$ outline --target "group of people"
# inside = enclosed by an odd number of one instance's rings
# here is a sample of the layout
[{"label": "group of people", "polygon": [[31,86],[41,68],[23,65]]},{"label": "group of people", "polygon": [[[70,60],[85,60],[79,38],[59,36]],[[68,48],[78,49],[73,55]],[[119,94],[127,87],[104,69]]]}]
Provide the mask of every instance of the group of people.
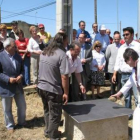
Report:
[{"label": "group of people", "polygon": [[[1,43],[0,76],[0,95],[2,98],[2,103],[4,111],[5,120],[7,129],[13,132],[15,125],[13,118],[11,107],[12,107],[12,98],[14,98],[16,102],[18,110],[18,125],[21,126],[25,125],[26,105],[22,85],[30,85],[30,62],[32,67],[33,79],[33,83],[38,89],[38,93],[42,100],[44,109],[45,127],[44,135],[52,140],[59,140],[61,134],[58,130],[61,118],[62,110],[62,105],[68,102],[86,100],[86,93],[90,91],[92,92],[92,98],[103,98],[102,94],[100,94],[100,86],[104,86],[106,75],[109,75],[111,86],[111,93],[112,97],[119,98],[120,94],[124,94],[125,100],[125,106],[130,109],[131,103],[132,90],[129,88],[132,88],[137,108],[134,114],[135,116],[133,136],[134,140],[138,140],[140,137],[136,138],[140,131],[140,121],[137,120],[140,118],[139,102],[140,104],[140,92],[139,88],[140,84],[139,66],[140,44],[134,40],[134,31],[132,27],[127,27],[123,29],[123,33],[124,41],[119,32],[115,30],[113,38],[110,35],[111,31],[104,26],[106,25],[101,25],[98,31],[98,26],[95,22],[92,26],[93,31],[89,33],[89,32],[85,30],[85,21],[79,21],[79,30],[73,29],[73,40],[71,44],[68,43],[68,37],[65,29],[60,29],[53,39],[48,32],[45,32],[45,28],[43,24],[38,24],[39,32],[35,26],[31,26],[29,30],[31,34],[31,38],[29,39],[25,38],[22,30],[17,28],[17,22],[13,22],[12,25],[13,29],[9,35],[9,37],[6,36],[6,25],[1,24],[0,29],[1,33],[0,38]],[[95,87],[97,91],[96,97],[94,93]],[[116,87],[118,92],[116,95]],[[132,66],[134,69],[132,72]]]}]

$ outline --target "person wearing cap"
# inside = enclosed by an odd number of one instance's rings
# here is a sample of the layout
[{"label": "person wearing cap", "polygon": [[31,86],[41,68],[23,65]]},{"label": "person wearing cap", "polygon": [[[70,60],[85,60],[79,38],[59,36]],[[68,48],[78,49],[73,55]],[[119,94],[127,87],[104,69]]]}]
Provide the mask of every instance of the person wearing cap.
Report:
[{"label": "person wearing cap", "polygon": [[51,38],[51,34],[49,32],[45,32],[45,28],[43,24],[40,24],[38,25],[39,31],[37,34],[38,35],[41,37],[42,36],[44,36],[44,38],[43,42],[45,46],[47,45]]},{"label": "person wearing cap", "polygon": [[14,40],[18,40],[19,38],[17,34],[16,36],[16,32],[18,28],[18,22],[16,21],[12,21],[14,22],[11,22],[12,29],[9,35],[9,37],[13,38]]},{"label": "person wearing cap", "polygon": [[95,37],[94,43],[96,41],[100,41],[102,45],[102,52],[105,53],[107,47],[110,43],[108,35],[106,33],[106,29],[105,25],[101,25],[99,29],[99,32]]}]

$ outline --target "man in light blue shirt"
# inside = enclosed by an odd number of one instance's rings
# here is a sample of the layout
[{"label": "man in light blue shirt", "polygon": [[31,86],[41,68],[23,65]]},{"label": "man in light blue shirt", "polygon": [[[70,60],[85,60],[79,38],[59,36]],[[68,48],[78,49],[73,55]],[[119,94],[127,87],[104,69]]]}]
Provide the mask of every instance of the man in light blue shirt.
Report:
[{"label": "man in light blue shirt", "polygon": [[94,23],[93,22],[92,27],[93,31],[90,33],[92,45],[94,42],[96,34],[100,33],[98,31],[98,24]]},{"label": "man in light blue shirt", "polygon": [[85,30],[85,25],[86,27],[85,21],[80,21],[79,24],[79,30],[78,28],[76,38],[78,38],[81,33],[84,33],[86,35],[86,39],[85,42],[91,44],[91,40],[89,32]]},{"label": "man in light blue shirt", "polygon": [[110,43],[108,35],[106,33],[106,29],[105,25],[101,25],[99,29],[99,32],[95,37],[94,43],[96,41],[100,41],[102,45],[102,52],[106,53],[105,52],[107,47]]}]

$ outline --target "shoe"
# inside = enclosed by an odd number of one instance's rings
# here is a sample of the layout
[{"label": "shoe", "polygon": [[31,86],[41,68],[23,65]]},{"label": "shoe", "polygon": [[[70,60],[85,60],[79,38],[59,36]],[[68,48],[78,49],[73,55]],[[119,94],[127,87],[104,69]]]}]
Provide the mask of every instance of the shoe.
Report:
[{"label": "shoe", "polygon": [[14,129],[8,129],[8,134],[10,134],[14,133]]},{"label": "shoe", "polygon": [[86,95],[92,95],[92,91],[88,91],[87,93],[86,91]]},{"label": "shoe", "polygon": [[128,118],[130,120],[134,119],[133,118],[133,115],[129,115]]},{"label": "shoe", "polygon": [[99,99],[105,98],[101,95],[99,94],[98,94],[95,96]]}]

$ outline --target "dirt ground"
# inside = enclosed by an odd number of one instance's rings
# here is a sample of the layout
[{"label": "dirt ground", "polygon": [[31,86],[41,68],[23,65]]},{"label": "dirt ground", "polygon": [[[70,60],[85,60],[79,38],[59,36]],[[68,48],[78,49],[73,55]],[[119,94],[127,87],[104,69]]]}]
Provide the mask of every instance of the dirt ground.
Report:
[{"label": "dirt ground", "polygon": [[[27,123],[26,128],[16,129],[14,133],[12,134],[7,133],[7,131],[5,127],[4,120],[3,112],[1,103],[1,99],[0,102],[0,140],[50,140],[44,137],[44,123],[43,112],[43,108],[41,100],[38,95],[34,93],[34,94],[25,95],[27,107],[26,113],[26,117]],[[110,89],[107,85],[106,87],[102,87],[101,93],[102,91],[102,93],[106,98],[109,97],[109,89]],[[17,122],[17,118],[16,107],[14,100],[13,103],[13,108],[12,106],[14,118],[15,122]],[[132,121],[129,121],[128,126],[129,124],[130,130],[130,136],[131,134],[132,128],[131,130],[132,125]],[[64,134],[62,134],[62,140],[66,140],[66,138]],[[123,100],[117,102],[120,104],[123,104]],[[61,125],[60,130],[64,131]]]}]

